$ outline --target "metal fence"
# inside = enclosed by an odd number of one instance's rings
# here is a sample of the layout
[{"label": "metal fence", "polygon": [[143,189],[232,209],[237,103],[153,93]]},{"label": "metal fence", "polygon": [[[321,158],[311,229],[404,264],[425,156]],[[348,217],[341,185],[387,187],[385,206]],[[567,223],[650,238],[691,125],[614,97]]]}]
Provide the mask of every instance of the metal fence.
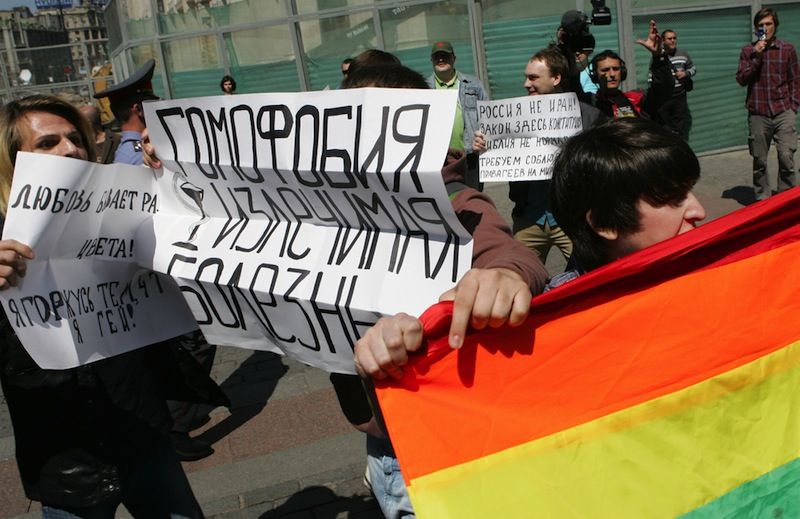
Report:
[{"label": "metal fence", "polygon": [[89,40],[83,42],[35,47],[7,48],[0,50],[0,101],[4,103],[17,98],[36,93],[58,95],[76,104],[91,102],[94,93],[105,88],[113,82],[112,68],[108,57],[107,40]]}]

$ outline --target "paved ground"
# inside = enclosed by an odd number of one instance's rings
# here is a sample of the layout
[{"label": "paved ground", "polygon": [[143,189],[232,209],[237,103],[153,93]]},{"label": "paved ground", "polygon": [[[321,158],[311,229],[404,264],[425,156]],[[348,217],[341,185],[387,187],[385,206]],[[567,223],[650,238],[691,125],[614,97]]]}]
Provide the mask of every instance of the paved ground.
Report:
[{"label": "paved ground", "polygon": [[[270,354],[231,348],[220,348],[213,374],[233,400],[232,410],[217,409],[212,414],[212,420],[198,434],[213,443],[216,453],[208,459],[185,465],[195,492],[207,516],[223,519],[260,517],[303,519],[352,518],[365,519],[382,517],[376,503],[362,483],[365,465],[364,437],[353,431],[343,418],[325,373]],[[701,158],[703,175],[695,191],[712,219],[739,208],[751,199],[750,178],[750,158],[744,150]],[[4,400],[0,405],[0,517],[39,517],[39,506],[26,500],[22,492],[14,459],[13,434]],[[487,189],[507,217],[510,212],[506,185],[492,185]],[[546,264],[552,273],[563,269],[564,261],[554,250]],[[771,172],[777,172],[773,156]]]}]

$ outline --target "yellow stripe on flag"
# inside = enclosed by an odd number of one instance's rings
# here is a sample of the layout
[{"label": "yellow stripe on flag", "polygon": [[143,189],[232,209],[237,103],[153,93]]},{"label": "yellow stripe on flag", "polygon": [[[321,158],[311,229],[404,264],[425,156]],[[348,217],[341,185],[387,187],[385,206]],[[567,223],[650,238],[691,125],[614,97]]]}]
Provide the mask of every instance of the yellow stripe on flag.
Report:
[{"label": "yellow stripe on flag", "polygon": [[605,518],[638,517],[674,517],[690,511],[800,456],[800,341],[766,356],[677,392],[552,435],[495,454],[414,479],[409,487],[418,517],[429,519],[503,517],[578,517]]}]

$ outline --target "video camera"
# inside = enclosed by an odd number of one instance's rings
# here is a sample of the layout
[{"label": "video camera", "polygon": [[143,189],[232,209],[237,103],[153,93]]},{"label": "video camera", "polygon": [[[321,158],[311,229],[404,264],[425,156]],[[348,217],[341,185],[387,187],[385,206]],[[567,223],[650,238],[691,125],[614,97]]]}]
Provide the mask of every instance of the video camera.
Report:
[{"label": "video camera", "polygon": [[563,44],[572,51],[578,51],[582,49],[584,42],[591,36],[588,25],[610,25],[612,21],[610,9],[605,4],[605,0],[591,0],[593,8],[591,16],[591,21],[582,11],[572,10],[565,12],[562,16],[560,27],[564,32],[559,36]]},{"label": "video camera", "polygon": [[610,10],[605,4],[605,0],[590,0],[593,8],[591,22],[592,25],[610,25],[612,21],[612,18]]}]

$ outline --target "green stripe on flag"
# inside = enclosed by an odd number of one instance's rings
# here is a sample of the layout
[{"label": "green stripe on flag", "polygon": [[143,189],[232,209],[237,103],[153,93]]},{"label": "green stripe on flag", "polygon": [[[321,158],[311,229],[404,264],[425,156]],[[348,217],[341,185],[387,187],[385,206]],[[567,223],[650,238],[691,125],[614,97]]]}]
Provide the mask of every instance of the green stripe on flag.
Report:
[{"label": "green stripe on flag", "polygon": [[771,519],[800,517],[800,458],[775,469],[756,479],[742,485],[713,501],[680,517],[686,519],[718,519],[746,517]]}]

